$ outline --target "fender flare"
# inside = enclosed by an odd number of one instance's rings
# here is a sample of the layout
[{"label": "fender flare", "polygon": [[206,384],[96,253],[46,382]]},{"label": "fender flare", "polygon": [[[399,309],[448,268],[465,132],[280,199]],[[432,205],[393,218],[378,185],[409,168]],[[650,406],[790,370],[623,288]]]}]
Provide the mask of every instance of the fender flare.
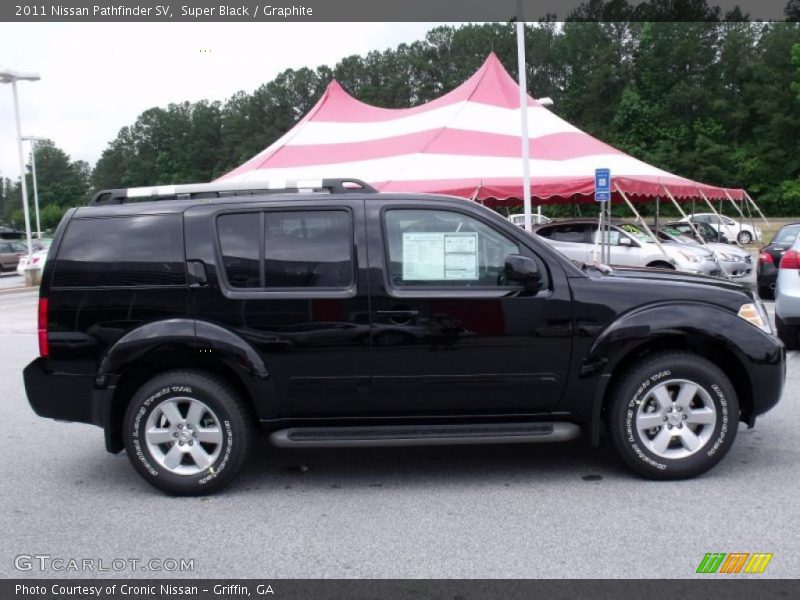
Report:
[{"label": "fender flare", "polygon": [[224,327],[208,322],[177,318],[150,322],[140,326],[124,335],[106,351],[100,361],[96,376],[96,384],[101,387],[107,384],[109,375],[118,374],[121,366],[136,360],[157,349],[174,345],[201,346],[236,358],[241,365],[258,378],[264,379],[270,376],[264,362],[254,348],[242,338]]}]

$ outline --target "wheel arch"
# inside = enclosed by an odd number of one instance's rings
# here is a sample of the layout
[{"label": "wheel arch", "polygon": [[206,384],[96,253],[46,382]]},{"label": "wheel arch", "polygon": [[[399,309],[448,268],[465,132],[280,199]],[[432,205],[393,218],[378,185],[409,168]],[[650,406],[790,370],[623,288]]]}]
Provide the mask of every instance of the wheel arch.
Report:
[{"label": "wheel arch", "polygon": [[119,340],[102,359],[96,377],[96,385],[108,386],[101,399],[103,406],[96,408],[102,415],[107,450],[116,453],[123,449],[122,425],[126,409],[134,393],[149,380],[161,373],[177,369],[201,370],[224,380],[244,400],[255,420],[257,416],[256,401],[268,377],[267,368],[255,350],[237,335],[217,325],[186,319],[174,319],[167,322],[155,322],[134,330]]},{"label": "wheel arch", "polygon": [[597,376],[598,384],[595,390],[592,414],[592,443],[597,445],[606,410],[614,384],[633,363],[650,354],[663,351],[685,351],[707,358],[724,372],[736,390],[740,405],[740,420],[752,426],[755,419],[755,391],[751,380],[749,364],[763,360],[763,334],[751,325],[728,311],[700,303],[683,303],[679,305],[655,305],[624,315],[610,325],[600,334],[583,360],[582,372]]}]

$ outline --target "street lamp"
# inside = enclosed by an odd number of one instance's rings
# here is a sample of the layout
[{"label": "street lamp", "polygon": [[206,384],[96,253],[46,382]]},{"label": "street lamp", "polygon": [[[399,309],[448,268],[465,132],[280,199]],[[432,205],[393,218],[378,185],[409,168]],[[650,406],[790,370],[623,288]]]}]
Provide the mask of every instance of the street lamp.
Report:
[{"label": "street lamp", "polygon": [[35,214],[37,234],[37,238],[41,241],[41,233],[40,216],[38,190],[35,158],[36,142],[49,140],[48,138],[33,136],[25,136],[21,139],[31,142],[32,181],[33,185],[34,196]]},{"label": "street lamp", "polygon": [[23,211],[25,221],[28,252],[28,266],[33,264],[32,253],[32,239],[28,203],[27,188],[25,178],[25,172],[20,121],[17,88],[17,81],[36,81],[40,79],[40,75],[33,73],[25,73],[4,68],[0,68],[0,83],[9,83],[12,85],[14,104],[18,149],[18,155],[20,168]]}]

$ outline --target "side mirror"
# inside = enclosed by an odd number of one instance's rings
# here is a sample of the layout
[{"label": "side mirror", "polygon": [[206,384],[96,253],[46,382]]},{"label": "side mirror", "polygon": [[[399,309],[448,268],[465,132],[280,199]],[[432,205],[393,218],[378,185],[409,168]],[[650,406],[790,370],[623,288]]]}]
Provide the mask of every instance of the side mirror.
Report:
[{"label": "side mirror", "polygon": [[539,290],[542,286],[541,275],[536,261],[528,257],[516,254],[506,256],[504,268],[505,277],[507,281],[519,284],[523,286],[527,292],[534,292]]},{"label": "side mirror", "polygon": [[628,237],[624,235],[620,235],[618,242],[618,245],[621,246],[632,247],[633,245],[633,241]]}]

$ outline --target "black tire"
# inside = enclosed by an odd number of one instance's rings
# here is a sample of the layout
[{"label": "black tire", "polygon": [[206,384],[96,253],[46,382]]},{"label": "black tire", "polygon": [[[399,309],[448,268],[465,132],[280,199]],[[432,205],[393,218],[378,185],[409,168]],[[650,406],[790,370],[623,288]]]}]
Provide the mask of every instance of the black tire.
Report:
[{"label": "black tire", "polygon": [[[706,472],[718,463],[729,450],[736,436],[739,418],[739,405],[735,390],[726,375],[715,365],[702,357],[687,352],[666,352],[653,355],[632,365],[612,388],[606,420],[609,435],[621,459],[635,471],[650,479],[669,480],[690,478]],[[696,429],[683,430],[683,424],[670,427],[670,431],[661,430],[668,425],[660,425],[643,433],[637,429],[637,414],[647,409],[653,398],[649,393],[661,385],[671,395],[670,386],[665,384],[679,380],[691,383],[704,391],[705,403],[713,405],[716,420],[713,425],[691,425]],[[682,438],[672,437],[691,432],[707,439],[692,455],[676,458],[659,456],[643,436],[664,433],[669,440],[668,454],[683,451]],[[702,403],[700,397],[702,393],[699,388],[694,401]],[[669,419],[673,418],[672,409],[670,411]]]},{"label": "black tire", "polygon": [[746,245],[752,242],[753,237],[751,233],[747,231],[740,231],[737,236],[737,242],[742,245]]},{"label": "black tire", "polygon": [[775,319],[777,335],[784,344],[787,350],[797,350],[800,345],[798,338],[799,328],[795,325],[787,325],[781,318],[776,315]]},{"label": "black tire", "polygon": [[[244,464],[252,446],[254,434],[253,420],[243,402],[224,380],[200,370],[176,370],[159,374],[141,387],[133,396],[127,408],[124,420],[124,435],[126,452],[133,466],[148,483],[169,494],[180,496],[192,496],[212,494],[226,486],[236,475]],[[160,462],[145,439],[145,429],[149,418],[160,419],[165,431],[172,431],[173,425],[164,415],[169,400],[173,400],[188,420],[191,415],[188,411],[192,401],[208,409],[203,418],[208,427],[199,432],[207,431],[219,438],[219,442],[209,445],[197,441],[197,449],[203,448],[209,457],[217,457],[197,473],[175,473]],[[178,469],[201,469],[192,457],[182,457]],[[170,440],[164,444],[155,446],[155,454],[163,451],[162,460],[166,457],[167,451],[179,442]],[[194,441],[186,441],[186,453],[190,444],[194,447]],[[186,467],[182,463],[193,463]],[[177,437],[177,433],[169,434]]]},{"label": "black tire", "polygon": [[761,299],[766,300],[774,300],[774,290],[768,286],[758,286],[758,294]]}]

